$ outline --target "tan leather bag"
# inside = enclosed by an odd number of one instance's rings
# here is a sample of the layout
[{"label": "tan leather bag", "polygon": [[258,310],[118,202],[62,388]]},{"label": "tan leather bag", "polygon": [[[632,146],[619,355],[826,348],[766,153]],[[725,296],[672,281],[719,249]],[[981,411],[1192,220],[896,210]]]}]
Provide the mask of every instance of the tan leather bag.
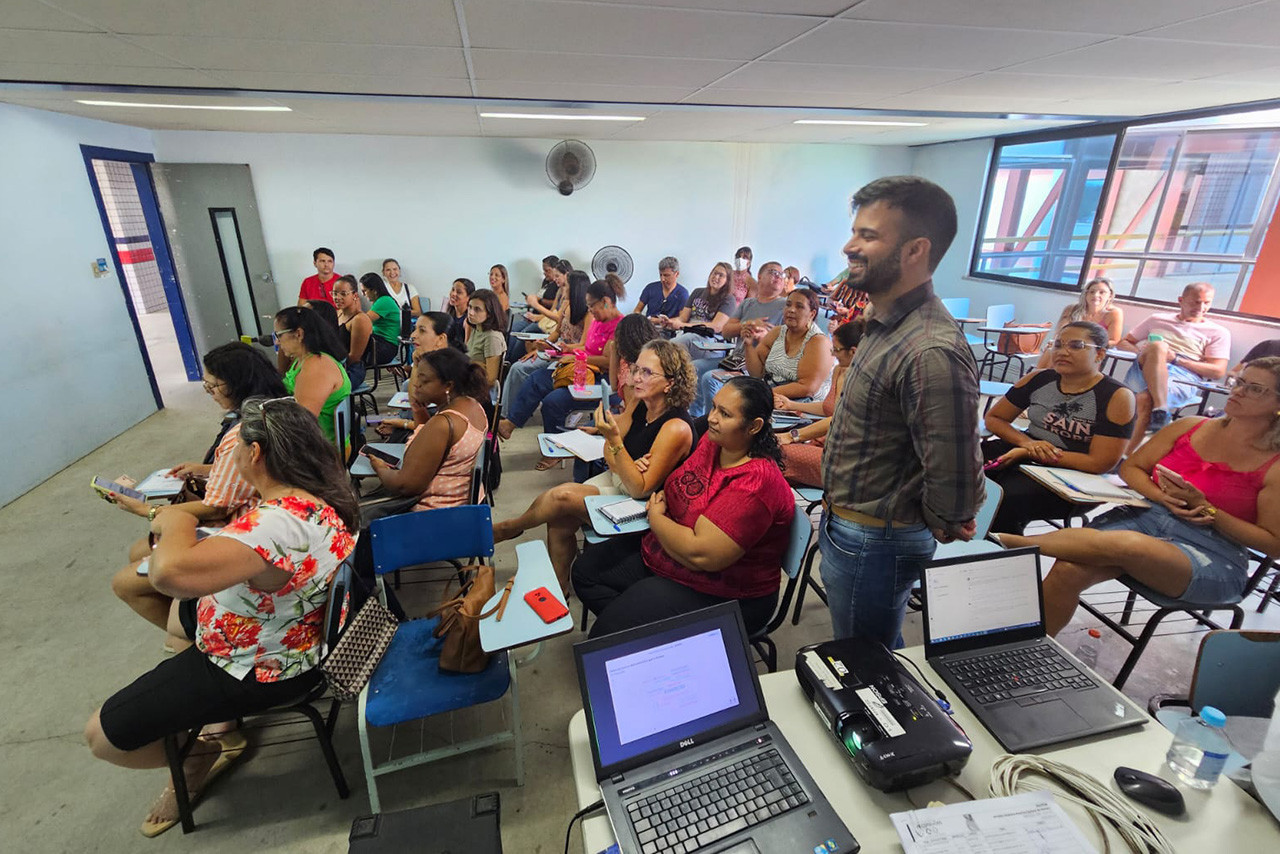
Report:
[{"label": "tan leather bag", "polygon": [[439,669],[443,671],[472,674],[481,672],[489,665],[490,655],[481,648],[479,633],[479,621],[497,613],[502,617],[513,582],[508,582],[499,603],[487,611],[481,610],[495,592],[494,568],[490,566],[482,565],[475,568],[472,578],[452,597],[446,592],[445,600],[428,616],[440,616],[440,622],[434,633],[435,638],[444,638],[439,661]]},{"label": "tan leather bag", "polygon": [[1012,327],[1024,327],[1043,328],[1045,332],[1033,333],[1000,333],[997,343],[997,352],[1008,355],[1013,354],[1034,354],[1039,352],[1044,339],[1053,326],[1053,323],[1020,323],[1015,319],[1005,325]]},{"label": "tan leather bag", "polygon": [[[573,384],[576,370],[576,361],[569,361],[557,365],[553,372],[553,389],[567,388]],[[590,385],[597,381],[597,369],[589,364],[586,366],[588,373],[585,384]]]}]

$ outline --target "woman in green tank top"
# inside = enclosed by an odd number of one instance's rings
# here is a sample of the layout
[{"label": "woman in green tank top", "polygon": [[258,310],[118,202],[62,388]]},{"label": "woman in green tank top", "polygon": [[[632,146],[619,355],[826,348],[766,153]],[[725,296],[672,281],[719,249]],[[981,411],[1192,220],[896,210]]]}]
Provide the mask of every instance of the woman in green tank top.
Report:
[{"label": "woman in green tank top", "polygon": [[351,385],[342,363],[347,355],[336,332],[314,311],[301,307],[289,307],[280,311],[274,318],[274,334],[277,350],[292,361],[283,378],[287,391],[303,406],[317,416],[321,430],[330,441],[334,440],[334,411],[350,395]]}]

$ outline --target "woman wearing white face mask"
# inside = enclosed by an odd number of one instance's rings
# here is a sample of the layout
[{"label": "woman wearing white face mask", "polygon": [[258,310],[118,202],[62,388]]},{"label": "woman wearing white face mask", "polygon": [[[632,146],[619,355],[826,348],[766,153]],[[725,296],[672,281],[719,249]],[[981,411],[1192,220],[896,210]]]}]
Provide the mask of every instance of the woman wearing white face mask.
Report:
[{"label": "woman wearing white face mask", "polygon": [[732,278],[732,292],[735,302],[740,303],[747,298],[756,296],[757,283],[751,272],[753,254],[750,246],[741,246],[735,254]]}]

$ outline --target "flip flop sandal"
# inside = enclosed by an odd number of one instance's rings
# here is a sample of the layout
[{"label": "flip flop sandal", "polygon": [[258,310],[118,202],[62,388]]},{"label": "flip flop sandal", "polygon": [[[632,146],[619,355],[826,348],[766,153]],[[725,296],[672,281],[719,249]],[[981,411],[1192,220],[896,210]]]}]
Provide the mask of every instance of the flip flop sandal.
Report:
[{"label": "flip flop sandal", "polygon": [[543,457],[535,466],[535,470],[541,472],[547,471],[558,465],[559,467],[563,468],[563,459],[549,458]]},{"label": "flip flop sandal", "polygon": [[[248,744],[247,738],[240,731],[236,730],[224,734],[216,738],[205,740],[216,742],[220,745],[219,755],[207,772],[200,788],[193,792],[189,790],[189,800],[191,807],[195,806],[212,781],[243,756]],[[145,818],[140,828],[141,834],[148,838],[155,838],[180,823],[180,817],[152,823]],[[170,792],[166,789],[161,798]]]}]

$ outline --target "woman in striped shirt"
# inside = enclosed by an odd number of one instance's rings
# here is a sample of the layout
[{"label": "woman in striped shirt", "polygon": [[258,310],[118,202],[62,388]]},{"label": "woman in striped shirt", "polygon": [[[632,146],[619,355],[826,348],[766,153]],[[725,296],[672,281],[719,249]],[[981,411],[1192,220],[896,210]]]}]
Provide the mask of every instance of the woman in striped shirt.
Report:
[{"label": "woman in striped shirt", "polygon": [[[287,395],[279,374],[265,355],[247,343],[233,342],[213,349],[204,356],[204,389],[225,413],[219,434],[202,463],[185,462],[175,466],[169,471],[170,476],[186,478],[193,488],[184,490],[193,500],[165,506],[154,506],[119,494],[112,495],[113,503],[122,510],[150,519],[161,513],[183,512],[195,517],[202,526],[222,525],[256,506],[260,496],[240,475],[231,459],[239,436],[239,408],[247,398],[259,396],[274,398]],[[166,631],[172,598],[153,589],[146,572],[150,551],[149,538],[144,535],[130,547],[128,564],[112,578],[112,591],[143,618]],[[172,638],[166,642],[166,649],[172,647]],[[202,497],[194,495],[202,488]]]}]

